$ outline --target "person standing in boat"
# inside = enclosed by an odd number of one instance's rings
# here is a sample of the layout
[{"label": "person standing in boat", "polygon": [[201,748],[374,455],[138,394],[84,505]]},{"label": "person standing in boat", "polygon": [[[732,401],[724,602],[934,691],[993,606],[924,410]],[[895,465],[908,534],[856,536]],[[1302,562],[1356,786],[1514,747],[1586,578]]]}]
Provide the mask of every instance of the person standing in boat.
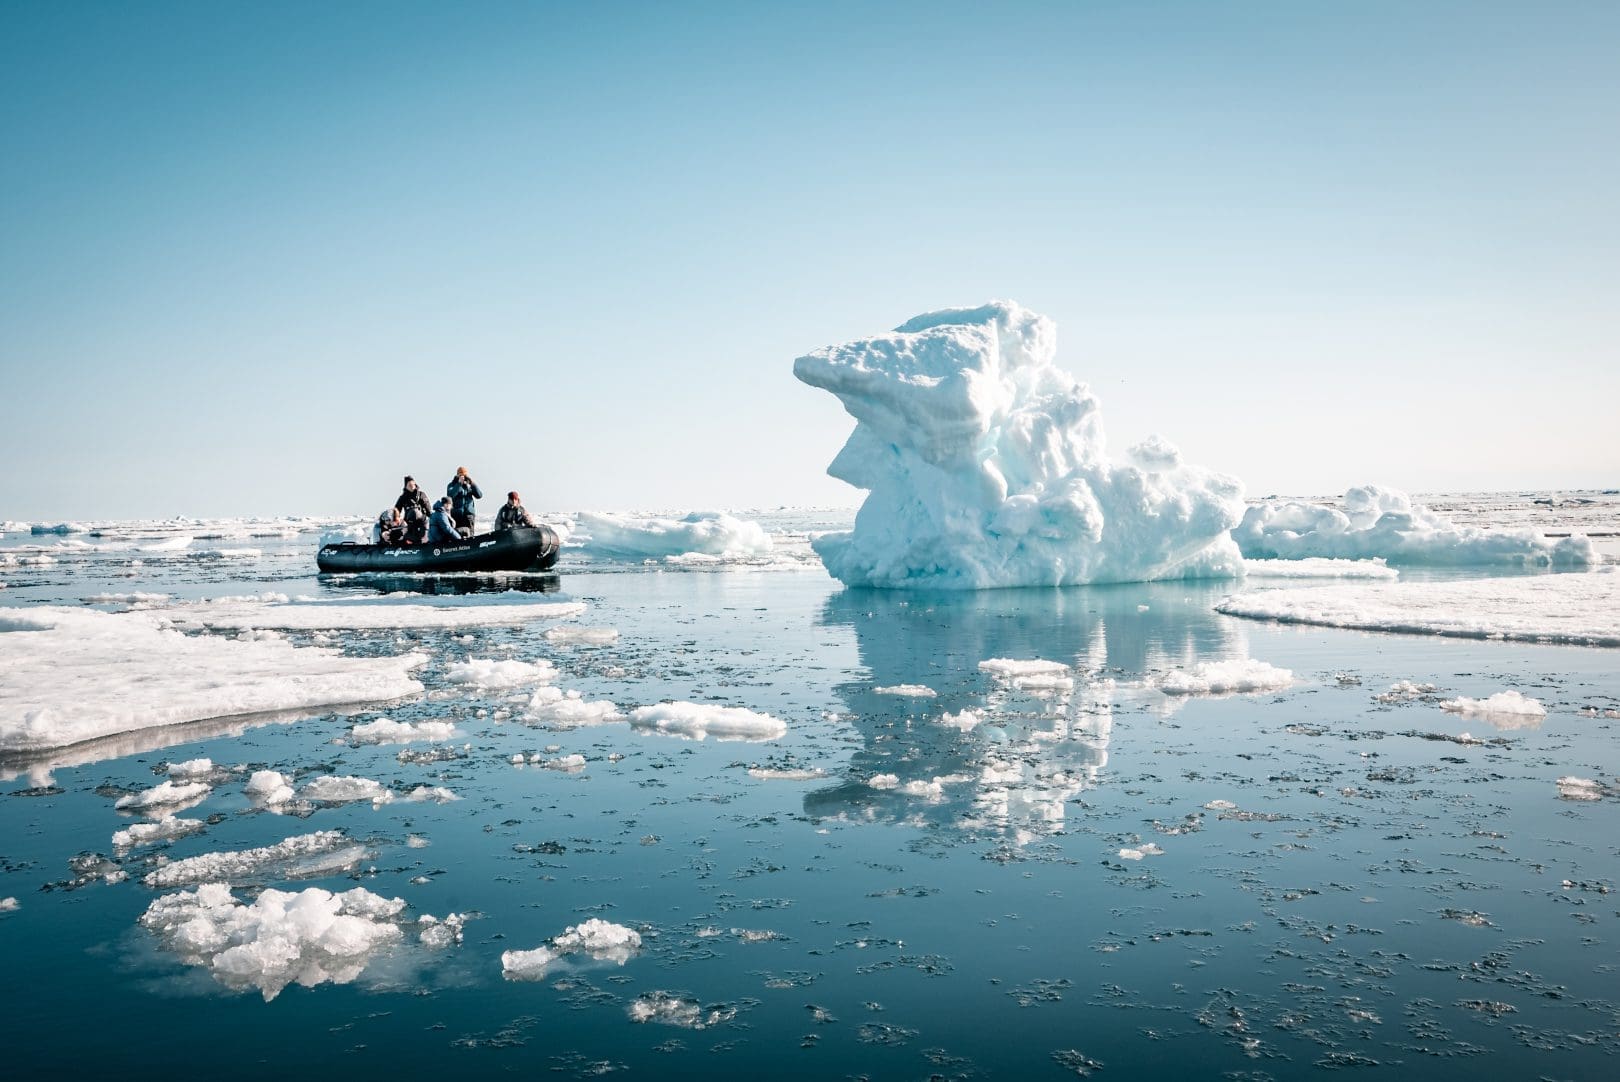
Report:
[{"label": "person standing in boat", "polygon": [[419,543],[427,532],[429,511],[429,505],[425,494],[417,484],[412,476],[406,475],[404,479],[404,487],[394,506],[403,513],[406,529],[406,543]]},{"label": "person standing in boat", "polygon": [[462,532],[462,536],[470,536],[474,533],[475,515],[475,500],[483,496],[480,488],[470,476],[465,467],[458,467],[455,475],[447,487],[447,496],[451,502],[451,511],[455,524]]},{"label": "person standing in boat", "polygon": [[460,541],[462,536],[455,522],[451,509],[452,503],[451,498],[447,496],[439,500],[428,522],[427,544],[437,544]]},{"label": "person standing in boat", "polygon": [[518,527],[534,527],[536,524],[529,512],[522,506],[520,494],[514,491],[508,493],[507,502],[498,510],[495,527],[496,531],[503,531]]}]

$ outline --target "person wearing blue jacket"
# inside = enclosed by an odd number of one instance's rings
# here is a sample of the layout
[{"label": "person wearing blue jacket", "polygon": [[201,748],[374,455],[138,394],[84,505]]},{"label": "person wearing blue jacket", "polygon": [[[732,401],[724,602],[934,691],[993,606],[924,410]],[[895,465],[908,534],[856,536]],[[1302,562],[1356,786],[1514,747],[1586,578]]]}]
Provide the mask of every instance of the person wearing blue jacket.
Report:
[{"label": "person wearing blue jacket", "polygon": [[438,501],[428,523],[427,543],[435,544],[460,541],[462,536],[457,527],[451,511],[451,499],[447,496]]},{"label": "person wearing blue jacket", "polygon": [[456,526],[462,530],[463,536],[470,536],[474,533],[475,515],[475,500],[483,497],[482,491],[464,467],[459,467],[447,488],[447,496],[451,502],[450,510]]}]

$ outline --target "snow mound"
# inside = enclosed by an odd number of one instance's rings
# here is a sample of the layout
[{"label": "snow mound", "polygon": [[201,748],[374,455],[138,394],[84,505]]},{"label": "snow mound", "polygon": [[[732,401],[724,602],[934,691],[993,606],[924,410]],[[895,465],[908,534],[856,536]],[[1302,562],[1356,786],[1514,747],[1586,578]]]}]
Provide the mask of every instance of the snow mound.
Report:
[{"label": "snow mound", "polygon": [[924,586],[962,589],[1136,581],[1236,572],[1237,559],[1226,533],[1243,518],[1240,483],[1184,462],[1174,446],[1157,437],[1135,447],[1124,464],[1107,457],[1098,401],[1088,388],[1056,365],[1056,325],[1013,302],[993,302],[976,309],[951,309],[918,316],[893,332],[812,352],[793,364],[797,379],[835,394],[857,422],[853,432],[827,473],[869,492],[851,532],[827,533],[811,541],[831,575],[847,584],[886,587]]},{"label": "snow mound", "polygon": [[607,700],[586,701],[578,691],[571,690],[565,693],[561,689],[547,686],[536,689],[523,716],[524,721],[559,729],[571,729],[580,727],[598,725],[624,719],[615,704]]},{"label": "snow mound", "polygon": [[1544,718],[1547,713],[1545,706],[1536,699],[1525,696],[1517,690],[1511,689],[1490,695],[1484,700],[1461,696],[1441,702],[1441,709],[1467,717],[1485,717],[1502,716],[1510,718]]},{"label": "snow mound", "polygon": [[248,641],[186,635],[165,626],[158,615],[146,612],[111,614],[90,610],[41,606],[22,611],[0,610],[0,751],[17,751],[66,746],[115,734],[213,718],[391,700],[419,693],[423,688],[409,673],[426,659],[417,653],[400,657],[350,658],[331,648],[296,647],[282,640]]},{"label": "snow mound", "polygon": [[639,950],[642,941],[639,932],[595,917],[570,928],[550,941],[549,945],[527,951],[505,951],[501,957],[503,973],[509,979],[531,980],[543,978],[549,966],[558,959],[567,955],[584,955],[598,961],[607,961],[622,965]]},{"label": "snow mound", "polygon": [[465,662],[452,664],[446,670],[446,679],[451,683],[468,685],[483,689],[505,689],[551,682],[557,678],[557,670],[552,663],[543,659],[533,662],[511,660],[469,659]]},{"label": "snow mound", "polygon": [[350,739],[359,744],[394,744],[418,741],[443,741],[451,739],[458,734],[453,722],[443,721],[401,722],[384,717],[368,723],[356,724],[351,728]]},{"label": "snow mound", "polygon": [[332,830],[291,837],[273,845],[245,850],[204,854],[162,864],[144,877],[143,882],[149,887],[164,888],[203,883],[234,883],[275,873],[277,877],[313,876],[332,873],[357,863],[368,854],[365,848],[352,842],[343,831]]},{"label": "snow mound", "polygon": [[670,702],[634,709],[629,716],[631,726],[699,741],[712,734],[717,740],[769,740],[781,738],[786,732],[786,723],[772,716],[738,707],[727,707],[686,702]]},{"label": "snow mound", "polygon": [[1237,659],[1223,662],[1200,662],[1187,669],[1178,669],[1163,675],[1153,682],[1167,695],[1219,695],[1257,693],[1284,689],[1292,685],[1295,679],[1292,671],[1252,659]]},{"label": "snow mound", "polygon": [[578,528],[588,533],[587,548],[607,555],[637,558],[667,558],[694,554],[720,558],[731,558],[769,555],[773,547],[772,539],[759,524],[721,512],[701,510],[676,519],[650,517],[640,518],[615,514],[581,512],[576,520]]},{"label": "snow mound", "polygon": [[1601,561],[1589,538],[1579,534],[1553,541],[1527,529],[1486,530],[1459,525],[1418,503],[1399,490],[1370,485],[1348,489],[1339,508],[1299,501],[1270,501],[1249,507],[1233,534],[1244,557],[1252,559],[1294,559],[1316,557],[1357,560],[1380,557],[1392,564],[1442,566],[1503,564],[1532,567],[1578,568],[1596,565]]},{"label": "snow mound", "polygon": [[1620,574],[1607,571],[1444,582],[1353,584],[1261,591],[1226,598],[1216,605],[1216,610],[1227,615],[1364,630],[1620,648]]},{"label": "snow mound", "polygon": [[407,904],[401,899],[385,899],[361,887],[338,893],[312,887],[295,893],[267,888],[250,905],[238,901],[224,883],[208,883],[193,889],[153,900],[139,921],[187,965],[206,967],[220,983],[235,989],[258,989],[267,1003],[293,982],[309,988],[324,983],[348,983],[358,976],[377,952],[400,941],[403,935],[395,920]]}]

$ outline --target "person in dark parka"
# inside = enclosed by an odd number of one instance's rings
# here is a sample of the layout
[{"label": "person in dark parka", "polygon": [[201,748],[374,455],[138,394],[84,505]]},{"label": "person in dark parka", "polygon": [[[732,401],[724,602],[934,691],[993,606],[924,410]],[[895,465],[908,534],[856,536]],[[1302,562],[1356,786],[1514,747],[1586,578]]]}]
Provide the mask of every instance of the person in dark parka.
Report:
[{"label": "person in dark parka", "polygon": [[419,543],[426,534],[428,517],[430,512],[429,504],[425,494],[410,475],[404,477],[404,487],[394,506],[403,513],[407,529],[407,543]]},{"label": "person in dark parka", "polygon": [[465,467],[459,467],[447,488],[447,496],[451,501],[451,512],[456,525],[462,532],[463,536],[471,536],[475,531],[475,500],[483,497],[481,489],[471,477]]}]

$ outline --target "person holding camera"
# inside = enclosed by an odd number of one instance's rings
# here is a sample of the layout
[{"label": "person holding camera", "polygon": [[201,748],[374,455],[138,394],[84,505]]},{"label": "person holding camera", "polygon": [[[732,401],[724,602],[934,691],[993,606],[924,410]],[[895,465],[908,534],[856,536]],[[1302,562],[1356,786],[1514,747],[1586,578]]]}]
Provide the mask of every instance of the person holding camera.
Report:
[{"label": "person holding camera", "polygon": [[474,533],[475,519],[475,500],[483,496],[480,488],[470,476],[465,467],[459,467],[447,488],[447,497],[450,501],[450,510],[456,526],[461,532],[462,536],[470,536]]},{"label": "person holding camera", "polygon": [[406,529],[405,543],[410,544],[420,543],[427,531],[429,510],[429,505],[425,494],[410,475],[404,477],[404,487],[394,506],[402,512]]}]

